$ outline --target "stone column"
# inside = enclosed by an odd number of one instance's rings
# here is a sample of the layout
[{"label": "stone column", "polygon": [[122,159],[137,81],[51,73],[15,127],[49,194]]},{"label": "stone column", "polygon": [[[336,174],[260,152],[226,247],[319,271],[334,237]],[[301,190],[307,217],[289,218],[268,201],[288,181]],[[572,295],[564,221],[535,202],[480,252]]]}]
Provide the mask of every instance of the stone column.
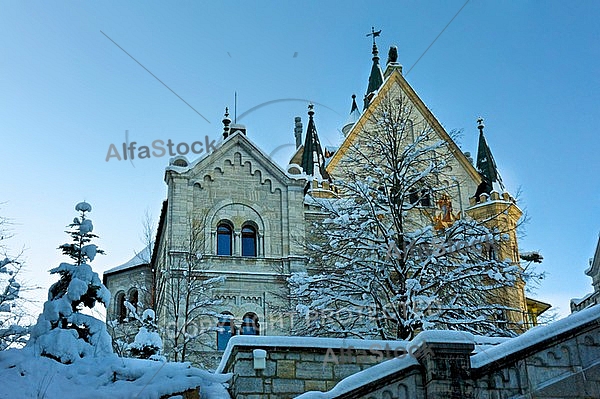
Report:
[{"label": "stone column", "polygon": [[473,385],[470,374],[470,356],[474,349],[474,343],[473,336],[469,333],[449,331],[427,331],[422,333],[413,340],[414,348],[413,354],[425,369],[424,383],[426,399],[468,399],[473,398]]}]

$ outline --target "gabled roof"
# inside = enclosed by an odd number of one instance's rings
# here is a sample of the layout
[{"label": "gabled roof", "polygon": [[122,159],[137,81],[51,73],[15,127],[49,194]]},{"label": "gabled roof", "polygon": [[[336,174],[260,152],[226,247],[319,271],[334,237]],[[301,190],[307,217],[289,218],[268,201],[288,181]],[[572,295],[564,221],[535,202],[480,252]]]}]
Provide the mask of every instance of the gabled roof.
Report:
[{"label": "gabled roof", "polygon": [[153,245],[148,245],[128,261],[120,265],[115,267],[108,270],[103,273],[105,275],[123,271],[134,268],[140,266],[144,266],[150,264],[151,256],[151,246]]},{"label": "gabled roof", "polygon": [[[261,168],[266,171],[283,185],[293,185],[304,186],[305,180],[300,181],[290,176],[266,154],[250,140],[240,130],[228,136],[212,153],[202,157],[186,166],[169,165],[166,169],[165,174],[166,183],[170,174],[193,174],[197,172],[204,171],[210,174],[214,169],[212,166],[218,163],[227,156],[229,150],[236,146],[239,147],[252,157]],[[251,173],[253,174],[257,167],[251,164]],[[261,176],[262,180],[268,177]],[[203,180],[200,177],[199,181]]]},{"label": "gabled roof", "polygon": [[481,182],[482,179],[480,175],[461,150],[448,134],[433,114],[428,108],[401,74],[399,68],[395,68],[385,80],[369,106],[362,114],[357,122],[348,133],[337,152],[336,152],[327,166],[327,171],[331,174],[334,169],[351,146],[378,108],[382,100],[396,84],[403,92],[407,96],[429,125],[434,129],[441,139],[449,143],[449,149],[453,155],[475,182]]}]

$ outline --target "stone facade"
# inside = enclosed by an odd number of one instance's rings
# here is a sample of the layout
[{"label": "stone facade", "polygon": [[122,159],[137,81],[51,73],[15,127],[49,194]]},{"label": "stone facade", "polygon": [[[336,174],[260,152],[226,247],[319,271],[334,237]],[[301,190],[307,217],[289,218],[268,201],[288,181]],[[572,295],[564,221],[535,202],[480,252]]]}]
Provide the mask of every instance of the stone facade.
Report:
[{"label": "stone facade", "polygon": [[[237,333],[273,336],[290,335],[294,307],[289,303],[286,278],[293,272],[305,270],[307,259],[306,243],[320,239],[311,234],[312,223],[319,220],[320,214],[306,200],[307,191],[317,197],[335,195],[327,181],[310,180],[299,165],[291,165],[286,171],[277,165],[255,145],[244,127],[235,125],[226,117],[224,121],[224,141],[212,153],[193,161],[181,156],[171,159],[164,176],[167,187],[167,197],[162,210],[151,262],[152,276],[140,275],[136,282],[151,285],[149,301],[157,311],[157,319],[166,335],[180,327],[175,316],[186,294],[171,292],[172,301],[167,300],[165,290],[171,290],[183,276],[191,281],[205,281],[222,276],[225,280],[210,291],[215,303],[203,307],[214,316],[194,318],[185,328],[205,332],[188,352],[195,354],[189,360],[197,361],[196,355],[203,353],[210,359],[204,364],[214,366],[224,347],[218,340],[216,314],[231,315],[231,321],[220,320],[219,328],[228,327],[233,336]],[[427,127],[434,130],[437,138],[447,142],[448,165],[444,177],[452,209],[461,216],[485,217],[501,209],[503,228],[513,229],[521,213],[513,198],[495,193],[474,205],[469,202],[480,185],[482,177],[403,77],[400,67],[391,65],[385,73],[386,78],[376,95],[370,97],[370,104],[356,122],[343,128],[347,134],[339,149],[328,156],[326,173],[341,176],[341,166],[354,140],[369,129],[370,116],[387,96],[409,98],[414,128]],[[137,267],[131,269],[117,268],[105,274],[105,282],[113,294],[115,303],[120,301],[116,296],[132,287],[130,283],[142,269]],[[507,303],[518,310],[507,318],[517,326],[527,325],[527,305],[522,284],[506,293]],[[430,215],[440,211],[434,203],[412,211],[414,227],[431,222]],[[511,234],[503,254],[518,263],[518,246],[515,234]],[[301,162],[303,147],[299,146],[291,162]],[[120,309],[113,307],[107,311],[109,320],[117,317]],[[335,379],[339,376],[331,369]]]}]

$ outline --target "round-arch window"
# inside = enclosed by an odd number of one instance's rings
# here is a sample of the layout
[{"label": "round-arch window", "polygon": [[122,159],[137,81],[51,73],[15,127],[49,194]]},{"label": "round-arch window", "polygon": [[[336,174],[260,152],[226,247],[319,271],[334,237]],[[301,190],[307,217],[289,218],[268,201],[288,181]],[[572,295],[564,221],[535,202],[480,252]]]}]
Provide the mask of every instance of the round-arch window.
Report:
[{"label": "round-arch window", "polygon": [[118,318],[118,322],[124,322],[127,316],[127,310],[125,306],[125,300],[126,300],[124,291],[116,295],[116,314]]},{"label": "round-arch window", "polygon": [[242,230],[242,256],[253,257],[257,256],[257,244],[256,235],[257,237],[256,230],[251,226],[245,226]]},{"label": "round-arch window", "polygon": [[249,312],[244,315],[242,319],[241,330],[241,335],[260,335],[260,329],[259,318],[254,312]]},{"label": "round-arch window", "polygon": [[217,228],[217,255],[224,255],[228,256],[232,255],[232,231],[231,227],[226,224],[219,224]]},{"label": "round-arch window", "polygon": [[218,318],[217,329],[217,350],[224,351],[231,337],[236,334],[236,328],[234,322],[234,317],[232,313],[228,311],[225,311],[220,314]]}]

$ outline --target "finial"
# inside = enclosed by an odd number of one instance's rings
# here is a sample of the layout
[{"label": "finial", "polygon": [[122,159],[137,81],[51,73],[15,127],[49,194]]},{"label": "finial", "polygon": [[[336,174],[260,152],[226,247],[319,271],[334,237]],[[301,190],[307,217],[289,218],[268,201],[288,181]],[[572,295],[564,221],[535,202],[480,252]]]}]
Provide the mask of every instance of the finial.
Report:
[{"label": "finial", "polygon": [[308,114],[311,119],[312,119],[313,116],[315,112],[314,111],[314,104],[310,103],[309,102],[308,109]]},{"label": "finial", "polygon": [[381,35],[382,30],[377,31],[376,32],[374,27],[372,27],[371,33],[370,33],[365,36],[372,36],[373,38],[373,46],[376,46],[376,43],[375,38]]},{"label": "finial", "polygon": [[481,117],[480,116],[477,120],[478,124],[478,129],[479,129],[481,134],[483,134],[484,124],[483,125],[484,119]]},{"label": "finial", "polygon": [[396,46],[390,46],[390,48],[388,54],[387,64],[395,64],[397,63],[398,55],[398,50]]},{"label": "finial", "polygon": [[352,113],[356,110],[358,110],[358,107],[356,101],[356,96],[354,93],[352,96],[352,100],[351,113]]},{"label": "finial", "polygon": [[373,59],[375,60],[375,58],[379,59],[378,56],[378,51],[375,38],[380,36],[381,32],[381,30],[377,31],[376,32],[373,26],[370,34],[367,34],[367,36],[372,36],[373,40],[373,46],[372,53],[374,57]]},{"label": "finial", "polygon": [[222,121],[224,126],[223,131],[223,137],[226,138],[228,137],[230,130],[229,124],[230,125],[231,124],[231,120],[229,117],[229,111],[227,106],[225,109],[224,119]]}]

